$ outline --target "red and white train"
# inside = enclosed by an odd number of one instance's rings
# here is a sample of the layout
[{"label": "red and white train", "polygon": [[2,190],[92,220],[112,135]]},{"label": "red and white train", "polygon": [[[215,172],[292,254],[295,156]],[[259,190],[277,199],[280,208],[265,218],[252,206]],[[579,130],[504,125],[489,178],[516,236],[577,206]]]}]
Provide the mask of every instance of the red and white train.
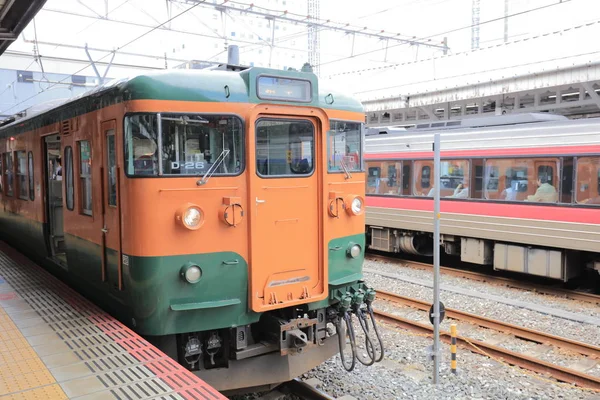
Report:
[{"label": "red and white train", "polygon": [[460,257],[463,261],[483,265],[491,265],[498,270],[508,270],[566,281],[581,274],[588,268],[600,271],[600,119],[572,120],[548,114],[521,114],[436,123],[395,132],[375,129],[365,139],[367,179],[366,219],[369,248],[383,251],[428,255],[432,252],[434,168],[432,146],[434,132],[441,130],[441,243],[446,253]]}]

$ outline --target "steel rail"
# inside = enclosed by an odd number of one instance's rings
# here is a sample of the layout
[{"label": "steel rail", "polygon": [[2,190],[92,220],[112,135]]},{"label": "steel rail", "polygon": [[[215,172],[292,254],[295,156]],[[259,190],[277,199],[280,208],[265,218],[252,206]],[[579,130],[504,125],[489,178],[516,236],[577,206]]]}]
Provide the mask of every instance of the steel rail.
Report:
[{"label": "steel rail", "polygon": [[[531,329],[484,317],[451,308],[445,308],[446,317],[453,319],[468,322],[483,327],[511,334],[517,337],[539,343],[546,343],[561,348],[570,350],[593,358],[600,359],[600,347],[553,335]],[[381,290],[377,290],[377,299],[384,300],[405,305],[414,308],[426,311],[430,309],[430,303]]]},{"label": "steel rail", "polygon": [[284,383],[280,386],[283,391],[288,392],[297,396],[305,400],[335,400],[335,398],[330,396],[316,388],[308,384],[297,378]]},{"label": "steel rail", "polygon": [[[457,344],[473,352],[502,360],[507,363],[513,365],[541,374],[546,374],[559,381],[565,382],[577,385],[583,388],[587,388],[595,390],[600,390],[600,378],[582,373],[568,368],[563,367],[532,357],[480,341],[466,338],[462,336],[457,336]],[[429,335],[433,332],[434,327],[378,310],[374,311],[379,319],[405,329],[415,331]],[[445,331],[440,331],[440,339],[447,343],[451,343],[451,337],[449,332]]]},{"label": "steel rail", "polygon": [[[537,284],[524,282],[518,280],[502,277],[492,276],[488,274],[447,267],[441,267],[440,270],[444,274],[461,277],[477,281],[501,284],[510,287],[552,295],[569,299],[582,301],[594,304],[600,304],[600,295],[559,288],[552,288]],[[368,254],[365,259],[375,260],[379,259],[388,261],[401,262],[420,269],[433,269],[433,264],[401,259],[382,255]]]}]

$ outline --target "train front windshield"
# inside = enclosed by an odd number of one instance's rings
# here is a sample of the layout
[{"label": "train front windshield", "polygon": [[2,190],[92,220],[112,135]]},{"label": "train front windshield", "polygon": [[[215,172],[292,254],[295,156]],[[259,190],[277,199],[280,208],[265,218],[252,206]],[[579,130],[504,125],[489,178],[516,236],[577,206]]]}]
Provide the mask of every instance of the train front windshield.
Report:
[{"label": "train front windshield", "polygon": [[161,175],[174,176],[187,175],[202,176],[210,170],[215,175],[234,175],[240,172],[244,163],[243,130],[241,121],[238,117],[192,114],[136,114],[125,117],[125,155],[128,175]]}]

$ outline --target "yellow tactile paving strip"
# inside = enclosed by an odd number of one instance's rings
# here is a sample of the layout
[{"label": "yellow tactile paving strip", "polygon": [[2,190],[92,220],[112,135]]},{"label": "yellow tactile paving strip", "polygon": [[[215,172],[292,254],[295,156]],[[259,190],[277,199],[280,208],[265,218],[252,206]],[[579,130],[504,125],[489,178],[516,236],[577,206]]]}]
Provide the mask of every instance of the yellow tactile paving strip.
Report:
[{"label": "yellow tactile paving strip", "polygon": [[68,399],[50,372],[7,313],[0,307],[0,395],[0,399],[21,399],[25,400],[32,399]]},{"label": "yellow tactile paving strip", "polygon": [[226,398],[130,330],[28,259],[0,241],[0,400],[46,400],[63,399],[86,400],[132,400],[161,399],[170,400],[197,399],[216,400]]}]

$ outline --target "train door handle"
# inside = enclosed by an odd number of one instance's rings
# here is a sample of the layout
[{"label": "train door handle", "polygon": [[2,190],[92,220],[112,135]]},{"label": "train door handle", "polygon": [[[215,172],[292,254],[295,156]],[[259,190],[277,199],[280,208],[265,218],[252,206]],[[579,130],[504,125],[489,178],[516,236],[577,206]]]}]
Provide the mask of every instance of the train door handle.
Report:
[{"label": "train door handle", "polygon": [[266,200],[260,200],[257,196],[256,199],[256,205],[261,204],[266,202]]}]

